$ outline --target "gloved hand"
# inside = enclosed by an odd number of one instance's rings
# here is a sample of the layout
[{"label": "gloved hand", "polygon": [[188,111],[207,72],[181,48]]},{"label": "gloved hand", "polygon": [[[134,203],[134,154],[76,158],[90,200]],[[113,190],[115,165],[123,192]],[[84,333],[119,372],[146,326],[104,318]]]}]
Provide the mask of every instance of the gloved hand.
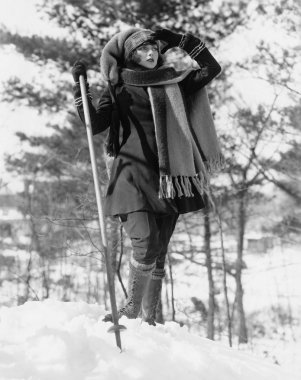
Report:
[{"label": "gloved hand", "polygon": [[159,29],[157,30],[151,34],[151,37],[156,40],[160,40],[167,43],[167,44],[161,51],[162,55],[163,54],[169,49],[173,47],[179,46],[180,43],[183,37],[183,35],[178,33],[172,32],[171,30],[167,29]]},{"label": "gloved hand", "polygon": [[75,62],[72,68],[72,75],[75,82],[79,82],[79,76],[82,75],[84,76],[85,81],[87,80],[87,76],[86,67],[83,61],[79,60]]}]

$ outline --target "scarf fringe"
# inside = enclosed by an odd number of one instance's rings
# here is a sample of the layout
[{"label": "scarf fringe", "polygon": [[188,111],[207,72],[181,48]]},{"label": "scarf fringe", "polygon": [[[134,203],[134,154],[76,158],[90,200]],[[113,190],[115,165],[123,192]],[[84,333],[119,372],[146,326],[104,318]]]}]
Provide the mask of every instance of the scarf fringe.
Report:
[{"label": "scarf fringe", "polygon": [[225,160],[222,154],[219,155],[206,161],[205,162],[206,172],[200,172],[193,176],[186,176],[180,175],[176,176],[168,175],[160,175],[159,198],[169,198],[173,199],[176,197],[194,197],[194,194],[192,190],[192,183],[196,189],[202,196],[204,193],[209,194],[209,178],[211,173],[224,169],[225,165]]},{"label": "scarf fringe", "polygon": [[184,195],[180,184],[178,180],[178,177],[175,177],[175,180],[174,180],[176,188],[177,188],[177,194],[180,198],[181,197]]},{"label": "scarf fringe", "polygon": [[173,199],[176,197],[194,197],[194,194],[192,190],[192,183],[195,188],[201,195],[208,192],[209,184],[209,178],[207,174],[201,172],[193,176],[178,176],[164,175],[160,176],[159,198],[169,198]]},{"label": "scarf fringe", "polygon": [[221,154],[218,155],[218,156],[211,158],[203,163],[205,164],[205,165],[208,172],[209,173],[217,172],[224,169],[225,167],[225,159],[223,155]]}]

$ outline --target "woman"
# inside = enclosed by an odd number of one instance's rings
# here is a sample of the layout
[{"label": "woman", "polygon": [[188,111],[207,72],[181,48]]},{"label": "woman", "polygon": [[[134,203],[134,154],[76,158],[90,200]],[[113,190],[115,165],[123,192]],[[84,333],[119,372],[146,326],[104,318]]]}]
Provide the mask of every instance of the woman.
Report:
[{"label": "woman", "polygon": [[[221,162],[221,156],[209,107],[205,86],[220,73],[221,68],[202,41],[190,34],[184,35],[175,33],[167,29],[161,29],[154,32],[143,29],[132,28],[117,34],[104,47],[101,58],[101,72],[108,85],[95,109],[89,99],[93,135],[110,128],[107,146],[108,153],[114,157],[105,203],[106,215],[119,217],[131,241],[133,253],[130,260],[128,296],[125,306],[119,310],[119,317],[137,318],[140,312],[143,319],[151,324],[155,324],[156,309],[160,296],[162,281],[165,275],[164,265],[169,242],[180,214],[198,210],[204,207],[202,196],[207,184],[209,171],[218,167]],[[162,56],[168,49],[176,46],[183,48],[201,67],[178,72],[170,67],[164,66]],[[84,121],[84,117],[79,85],[79,76],[83,74],[86,79],[86,67],[78,60],[71,71],[76,82],[74,96],[80,118]],[[111,315],[107,315],[105,321],[112,320]]]}]

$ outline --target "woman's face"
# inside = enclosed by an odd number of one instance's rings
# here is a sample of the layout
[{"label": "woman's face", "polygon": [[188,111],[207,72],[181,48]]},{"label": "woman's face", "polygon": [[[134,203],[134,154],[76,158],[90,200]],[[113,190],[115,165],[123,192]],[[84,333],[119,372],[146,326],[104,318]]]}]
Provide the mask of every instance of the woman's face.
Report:
[{"label": "woman's face", "polygon": [[148,69],[154,69],[156,66],[158,61],[159,53],[157,44],[145,43],[136,49],[134,54],[133,57],[135,61],[136,62],[141,66]]}]

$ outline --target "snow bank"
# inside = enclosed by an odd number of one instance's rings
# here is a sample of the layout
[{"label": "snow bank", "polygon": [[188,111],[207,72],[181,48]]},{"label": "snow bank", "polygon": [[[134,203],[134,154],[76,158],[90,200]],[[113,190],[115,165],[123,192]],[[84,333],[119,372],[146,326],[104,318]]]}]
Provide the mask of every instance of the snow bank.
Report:
[{"label": "snow bank", "polygon": [[106,332],[111,325],[100,321],[105,312],[103,307],[84,303],[60,302],[52,300],[41,302],[29,302],[19,307],[1,308],[0,313],[0,380],[15,380],[19,379],[38,380],[148,380],[198,380],[202,379],[211,380],[297,380],[297,376],[285,372],[278,366],[267,363],[249,354],[225,347],[220,344],[189,333],[186,328],[171,322],[156,327],[150,326],[138,320],[121,319],[120,323],[126,326],[127,330],[122,333],[123,353],[116,347],[114,335]]}]

